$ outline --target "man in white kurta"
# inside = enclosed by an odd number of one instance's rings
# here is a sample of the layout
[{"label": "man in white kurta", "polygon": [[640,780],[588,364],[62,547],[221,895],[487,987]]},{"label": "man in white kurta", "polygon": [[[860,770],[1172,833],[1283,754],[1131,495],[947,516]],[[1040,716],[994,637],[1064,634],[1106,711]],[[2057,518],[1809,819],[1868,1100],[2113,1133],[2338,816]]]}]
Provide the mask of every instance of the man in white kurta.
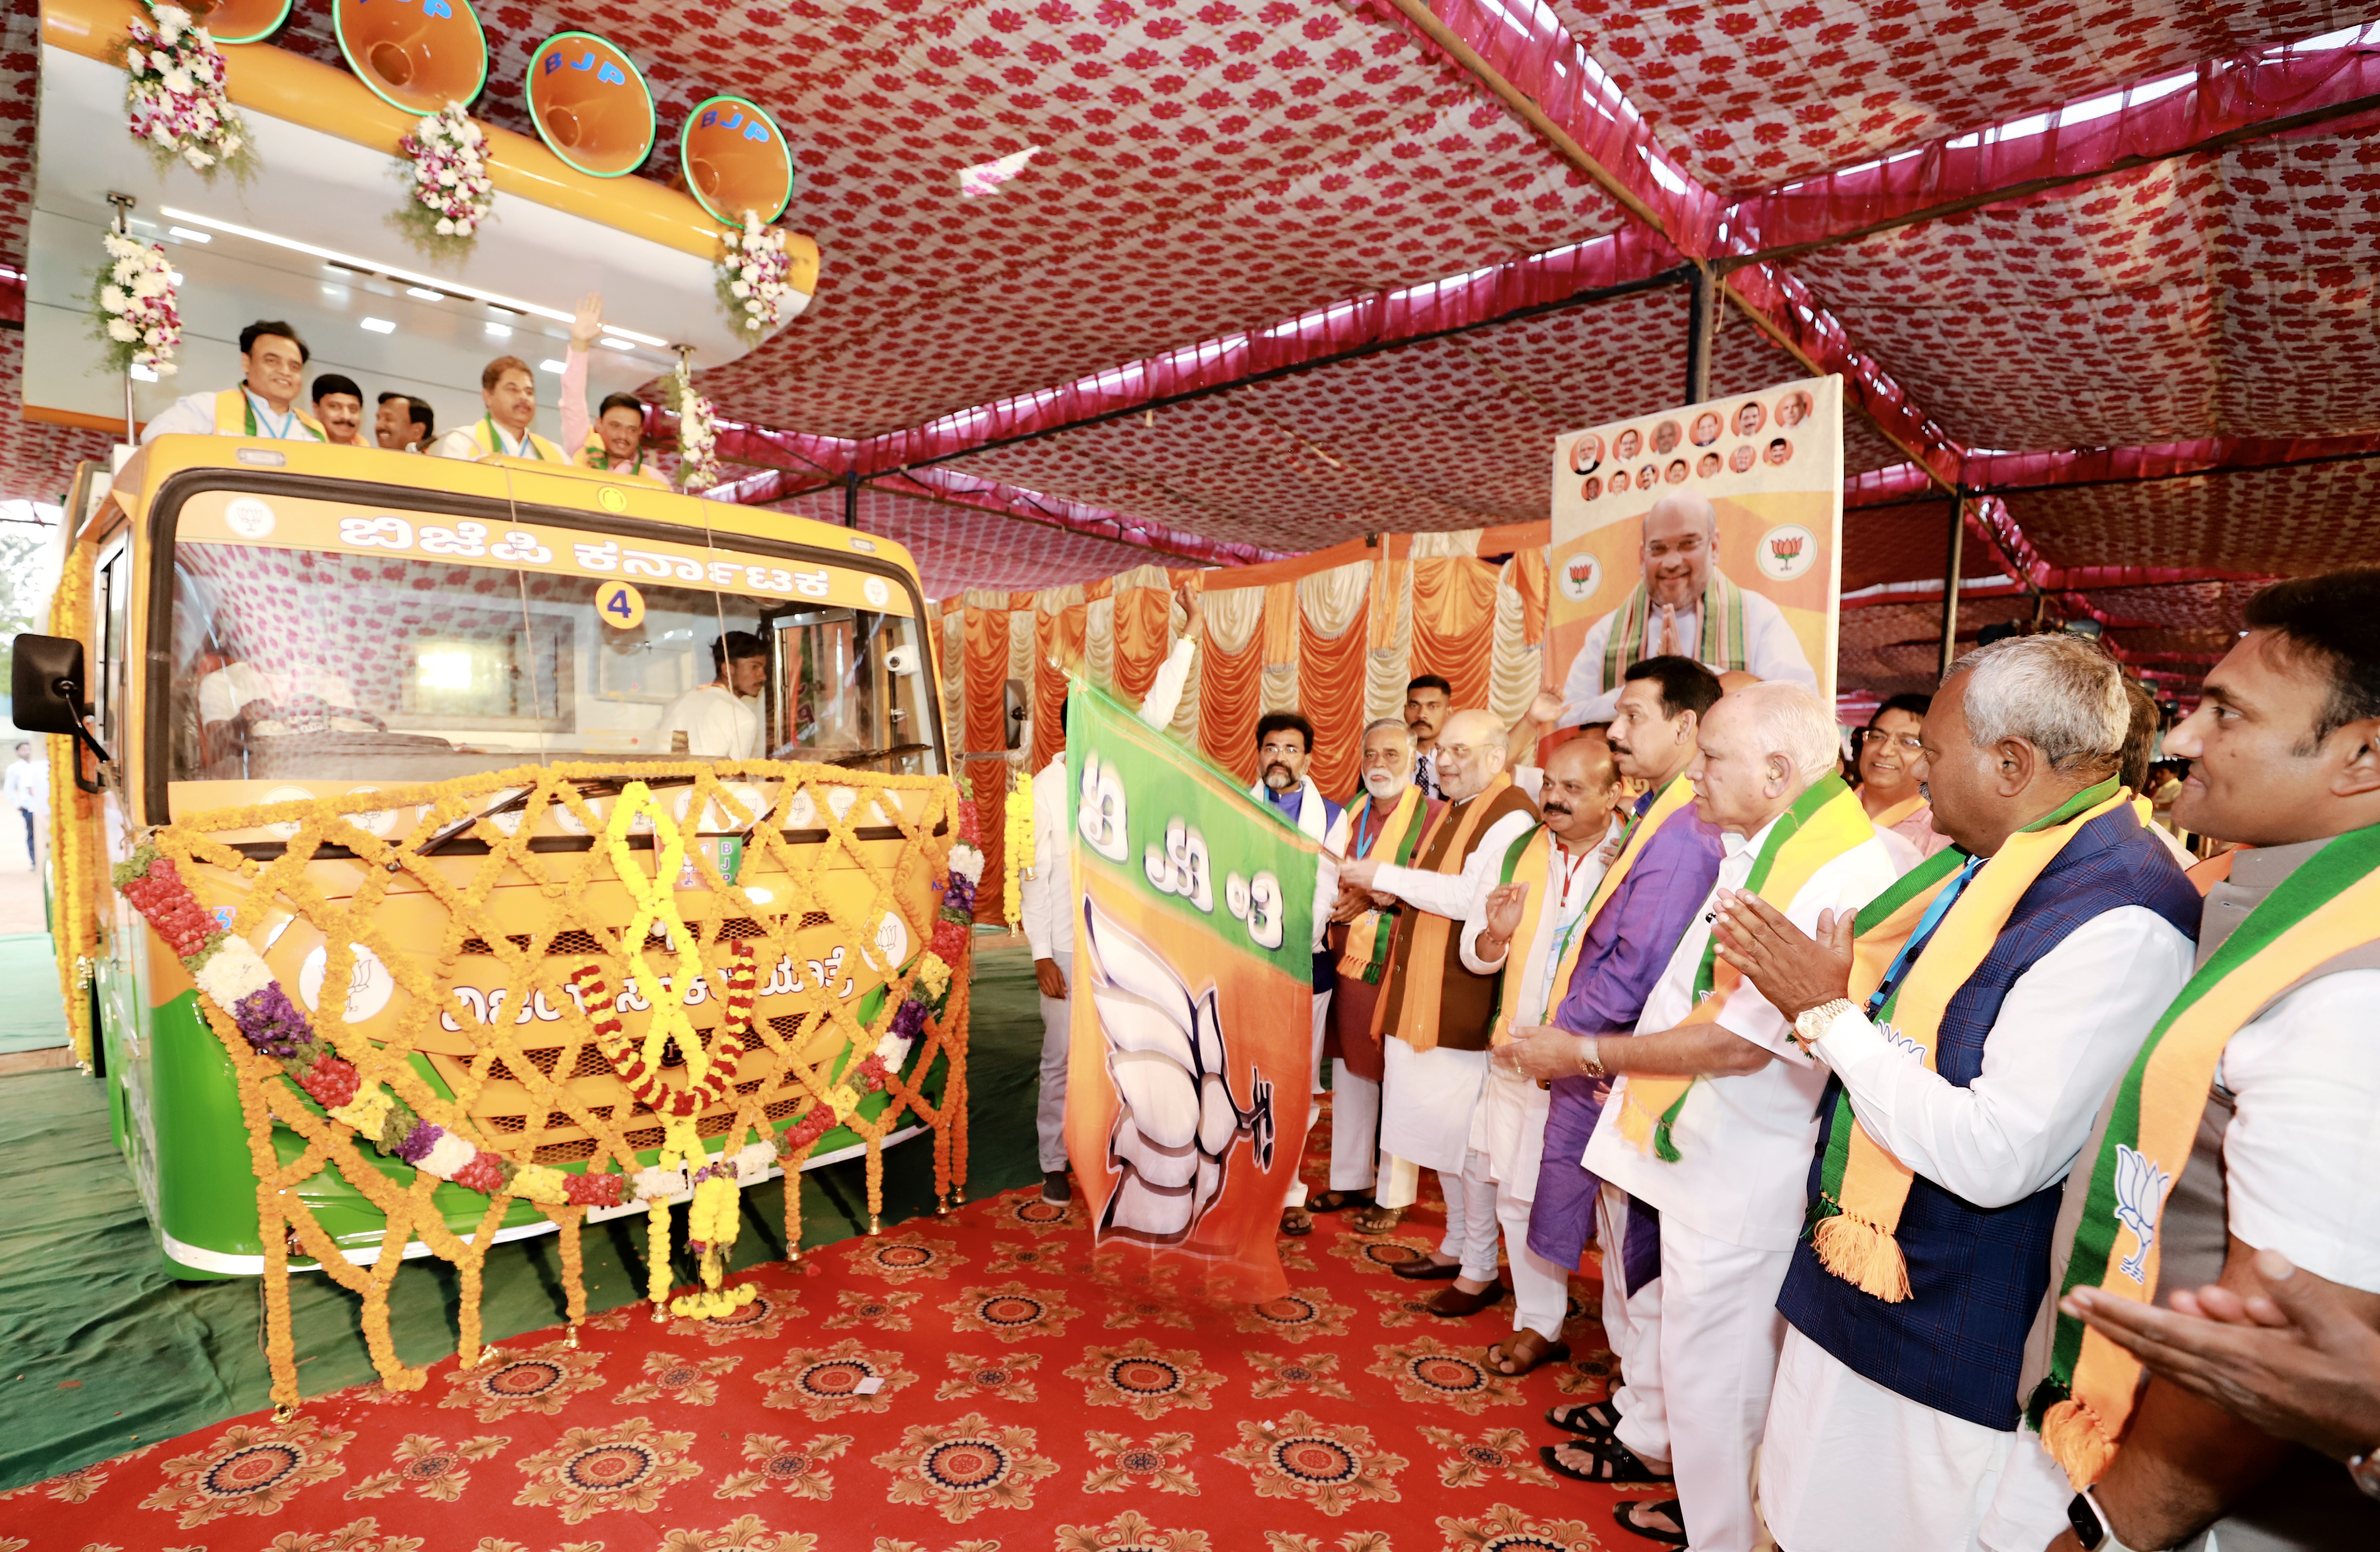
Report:
[{"label": "man in white kurta", "polygon": [[[1937,861],[1925,877],[1949,877],[1865,1007],[1846,998],[1852,923],[1821,918],[1815,942],[1758,901],[1723,903],[1717,929],[1728,958],[1797,1023],[1801,1037],[1840,1081],[1857,1124],[1927,1187],[1921,1212],[1904,1210],[1897,1237],[1913,1286],[1889,1304],[1834,1274],[1805,1246],[1781,1301],[1788,1323],[1759,1469],[1763,1516],[1783,1546],[1882,1552],[1907,1547],[1970,1548],[2018,1435],[2016,1378],[2032,1306],[2045,1283],[2056,1186],[2070,1172],[2099,1107],[2191,969],[2196,892],[2107,785],[2125,732],[2123,689],[2114,662],[2059,636],[1998,643],[1955,666],[1925,717],[1933,809],[1966,861]],[[1886,999],[1902,987],[1924,989],[1904,1005],[1945,1010],[1925,1036],[1935,1059],[1914,1061]],[[1935,957],[1964,951],[1985,955],[1940,1004]],[[2046,865],[2006,844],[2022,829],[2037,843],[2071,827]],[[1986,952],[1973,935],[1992,929],[1974,911],[2013,901]],[[2097,746],[2068,746],[2095,710]]]},{"label": "man in white kurta", "polygon": [[[1746,671],[1763,681],[1784,681],[1815,689],[1816,677],[1803,648],[1777,604],[1756,590],[1726,583],[1715,588],[1718,515],[1707,498],[1682,492],[1663,497],[1645,515],[1640,554],[1643,600],[1641,627],[1616,656],[1619,670],[1643,658],[1676,654],[1700,661],[1714,673]],[[1560,726],[1610,721],[1621,683],[1612,667],[1611,637],[1630,611],[1625,603],[1592,624],[1565,677]],[[1740,600],[1742,637],[1731,639],[1732,622],[1706,621],[1706,604],[1717,594]]]},{"label": "man in white kurta", "polygon": [[[1607,744],[1574,738],[1556,748],[1546,759],[1537,798],[1549,843],[1541,854],[1532,850],[1532,831],[1512,843],[1519,857],[1507,856],[1466,918],[1461,948],[1465,965],[1480,974],[1503,974],[1500,1024],[1508,1028],[1543,1025],[1560,989],[1555,985],[1588,903],[1608,867],[1599,849],[1620,828],[1611,812],[1620,778]],[[1569,1269],[1531,1252],[1526,1240],[1538,1176],[1550,1095],[1545,1086],[1514,1072],[1491,1065],[1473,1116],[1465,1171],[1490,1180],[1515,1293],[1514,1339],[1490,1351],[1490,1362],[1504,1373],[1521,1373],[1555,1355],[1566,1310]],[[1541,897],[1532,932],[1515,944],[1530,891]],[[1536,1333],[1536,1342],[1518,1339],[1522,1332]]]},{"label": "man in white kurta", "polygon": [[683,694],[664,709],[654,733],[662,753],[672,752],[677,734],[686,736],[686,755],[694,758],[742,760],[760,758],[762,739],[761,716],[747,701],[759,696],[766,684],[768,662],[766,643],[750,632],[729,631],[712,642],[715,679]]},{"label": "man in white kurta", "polygon": [[[1660,1212],[1663,1294],[1658,1344],[1680,1512],[1694,1546],[1705,1552],[1751,1552],[1758,1531],[1751,1498],[1753,1456],[1765,1418],[1784,1326],[1774,1305],[1798,1234],[1825,1072],[1792,1042],[1790,1024],[1749,984],[1736,986],[1715,1020],[1687,1024],[1710,942],[1710,903],[1687,928],[1629,1039],[1589,1040],[1588,1061],[1619,1075],[1583,1158],[1585,1168]],[[1700,751],[1690,770],[1699,816],[1723,829],[1725,852],[1713,894],[1744,886],[1779,819],[1817,782],[1833,782],[1838,749],[1831,712],[1798,685],[1761,684],[1728,695],[1701,721]],[[1784,906],[1786,918],[1809,930],[1822,911],[1855,909],[1898,877],[1893,853],[1859,815],[1866,834],[1819,864]],[[1631,1085],[1647,1076],[1694,1076],[1669,1128],[1675,1161],[1622,1134]]]},{"label": "man in white kurta", "polygon": [[238,337],[242,382],[237,389],[185,395],[146,425],[140,439],[144,445],[161,436],[172,434],[220,435],[327,443],[327,433],[298,401],[310,352],[292,326],[279,321],[260,321],[245,327]]},{"label": "man in white kurta", "polygon": [[[1491,713],[1469,709],[1447,719],[1437,751],[1439,779],[1448,803],[1410,867],[1353,858],[1342,866],[1341,878],[1353,887],[1393,895],[1418,912],[1447,919],[1441,925],[1454,940],[1437,962],[1392,964],[1384,997],[1381,1152],[1438,1171],[1446,1201],[1448,1232],[1436,1255],[1396,1269],[1409,1279],[1452,1276],[1455,1287],[1432,1304],[1442,1315],[1468,1315],[1487,1306],[1497,1285],[1495,1187],[1482,1168],[1468,1172],[1472,1117],[1486,1074],[1488,1007],[1483,988],[1476,1028],[1451,1029],[1443,1012],[1439,1025],[1421,1030],[1422,1048],[1401,1037],[1398,1017],[1404,988],[1446,974],[1445,963],[1459,963],[1459,933],[1473,905],[1495,879],[1507,849],[1537,823],[1535,807],[1505,780],[1505,727]],[[1392,1170],[1375,1194],[1381,1206],[1401,1207],[1411,1203],[1409,1172]],[[1453,850],[1473,805],[1480,816],[1458,854]],[[1424,933],[1400,926],[1399,959]]]},{"label": "man in white kurta", "polygon": [[[1034,847],[1030,866],[1018,880],[1022,925],[1032,955],[1044,1028],[1038,1079],[1037,1138],[1045,1202],[1064,1203],[1071,1199],[1063,1124],[1069,1065],[1075,921],[1078,906],[1072,876],[1072,797],[1063,745],[1033,781]],[[1187,614],[1184,634],[1173,643],[1138,711],[1142,721],[1160,730],[1172,722],[1194,665],[1201,617],[1199,592],[1186,589],[1181,596]]]}]

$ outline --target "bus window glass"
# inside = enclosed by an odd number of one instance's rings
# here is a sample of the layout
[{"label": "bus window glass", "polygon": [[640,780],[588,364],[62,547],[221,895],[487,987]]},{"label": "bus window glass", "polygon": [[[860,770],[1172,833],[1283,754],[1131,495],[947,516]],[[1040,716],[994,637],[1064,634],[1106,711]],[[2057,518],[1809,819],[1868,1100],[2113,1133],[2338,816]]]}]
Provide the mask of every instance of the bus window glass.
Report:
[{"label": "bus window glass", "polygon": [[925,695],[922,652],[915,622],[904,616],[882,615],[844,608],[798,608],[771,614],[771,685],[783,687],[772,703],[769,743],[776,758],[815,760],[888,772],[923,774],[937,770]]},{"label": "bus window glass", "polygon": [[[549,759],[669,759],[673,706],[718,681],[713,647],[728,632],[768,637],[770,600],[657,582],[641,583],[641,617],[625,626],[598,614],[596,581],[502,565],[187,540],[177,546],[174,576],[171,767],[175,780],[298,779],[432,781]],[[880,705],[829,676],[868,671],[867,644],[896,624],[899,640],[914,638],[911,622],[845,611],[842,647],[821,642],[811,704]],[[865,716],[824,724],[795,739],[764,738],[764,755],[790,741],[793,758],[886,749],[892,743]],[[746,705],[757,724],[766,707],[783,706],[781,658],[771,656],[769,684]],[[897,769],[933,769],[932,752]]]}]

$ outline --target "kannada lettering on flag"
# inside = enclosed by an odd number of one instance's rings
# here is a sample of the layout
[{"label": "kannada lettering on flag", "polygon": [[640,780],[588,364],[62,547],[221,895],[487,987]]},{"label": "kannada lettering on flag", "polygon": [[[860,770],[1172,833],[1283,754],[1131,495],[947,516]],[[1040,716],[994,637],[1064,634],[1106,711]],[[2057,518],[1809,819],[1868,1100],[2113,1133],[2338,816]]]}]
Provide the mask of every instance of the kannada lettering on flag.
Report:
[{"label": "kannada lettering on flag", "polygon": [[1275,1245],[1278,1221],[1303,1146],[1310,1103],[1312,901],[1318,847],[1201,758],[1080,683],[1068,695],[1076,931],[1066,1137],[1099,1252],[1144,1254],[1174,1290],[1257,1302],[1288,1291]]}]

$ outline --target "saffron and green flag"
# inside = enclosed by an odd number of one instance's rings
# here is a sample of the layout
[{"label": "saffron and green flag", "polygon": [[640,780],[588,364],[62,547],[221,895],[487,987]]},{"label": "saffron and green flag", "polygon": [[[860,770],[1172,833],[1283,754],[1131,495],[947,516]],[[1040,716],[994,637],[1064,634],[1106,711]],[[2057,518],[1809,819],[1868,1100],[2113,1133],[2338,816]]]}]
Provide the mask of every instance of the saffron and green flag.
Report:
[{"label": "saffron and green flag", "polygon": [[1255,1303],[1288,1291],[1275,1245],[1279,1219],[1302,1151],[1309,1113],[1313,898],[1320,849],[1269,806],[1252,801],[1233,779],[1097,690],[1079,683],[1069,692],[1068,739],[1075,925],[1066,1144],[1090,1214],[1097,1250],[1145,1254],[1163,1283],[1180,1291]]}]

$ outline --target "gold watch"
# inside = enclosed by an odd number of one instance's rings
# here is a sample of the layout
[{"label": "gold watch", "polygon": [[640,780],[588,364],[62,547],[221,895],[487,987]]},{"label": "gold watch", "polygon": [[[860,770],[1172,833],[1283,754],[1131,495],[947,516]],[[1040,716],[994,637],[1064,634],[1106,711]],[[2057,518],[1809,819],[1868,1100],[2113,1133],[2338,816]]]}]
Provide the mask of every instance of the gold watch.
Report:
[{"label": "gold watch", "polygon": [[1600,1061],[1599,1037],[1589,1037],[1585,1042],[1585,1060],[1576,1075],[1596,1079],[1608,1075],[1608,1071]]},{"label": "gold watch", "polygon": [[1841,1013],[1852,1010],[1857,1005],[1846,998],[1837,998],[1805,1011],[1796,1018],[1794,1025],[1795,1037],[1805,1048],[1815,1046]]}]

